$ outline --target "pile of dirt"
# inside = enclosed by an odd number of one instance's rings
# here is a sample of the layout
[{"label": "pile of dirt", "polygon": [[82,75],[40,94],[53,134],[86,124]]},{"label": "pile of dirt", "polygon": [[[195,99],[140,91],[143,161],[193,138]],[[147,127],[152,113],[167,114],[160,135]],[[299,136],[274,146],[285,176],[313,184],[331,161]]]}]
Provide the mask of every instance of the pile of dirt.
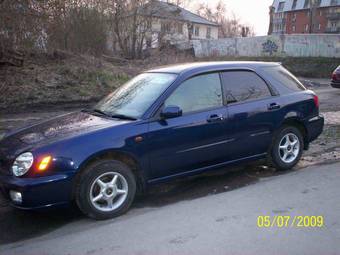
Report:
[{"label": "pile of dirt", "polygon": [[25,60],[22,67],[0,65],[0,110],[7,112],[17,111],[26,107],[38,107],[42,105],[51,105],[67,103],[86,102],[96,101],[126,81],[133,75],[139,71],[136,67],[125,66],[123,67],[114,65],[104,60],[92,57],[72,54],[63,52],[54,52],[50,54],[31,53],[25,56]]}]

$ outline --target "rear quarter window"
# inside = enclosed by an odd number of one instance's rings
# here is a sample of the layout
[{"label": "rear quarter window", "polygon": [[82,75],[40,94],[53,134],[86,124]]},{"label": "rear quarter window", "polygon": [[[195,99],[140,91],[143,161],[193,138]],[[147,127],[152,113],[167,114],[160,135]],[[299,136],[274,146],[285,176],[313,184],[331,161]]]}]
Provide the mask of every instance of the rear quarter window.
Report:
[{"label": "rear quarter window", "polygon": [[273,66],[275,67],[270,67],[264,68],[264,71],[275,80],[277,81],[286,87],[294,91],[302,91],[307,89],[300,83],[296,77],[283,67],[281,66]]}]

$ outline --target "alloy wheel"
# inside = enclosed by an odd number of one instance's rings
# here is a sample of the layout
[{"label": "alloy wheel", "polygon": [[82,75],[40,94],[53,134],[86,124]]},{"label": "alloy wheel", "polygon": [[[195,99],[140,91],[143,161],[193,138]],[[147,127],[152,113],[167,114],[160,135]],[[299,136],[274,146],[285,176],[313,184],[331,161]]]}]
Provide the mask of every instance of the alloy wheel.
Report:
[{"label": "alloy wheel", "polygon": [[283,162],[288,164],[293,162],[298,156],[300,151],[300,142],[297,136],[293,133],[288,133],[282,138],[279,144],[279,155],[281,159]]},{"label": "alloy wheel", "polygon": [[91,186],[90,191],[90,201],[93,206],[98,210],[104,212],[110,212],[115,210],[123,204],[127,198],[128,194],[128,185],[127,181],[124,176],[116,172],[109,172],[101,175],[95,179]]}]

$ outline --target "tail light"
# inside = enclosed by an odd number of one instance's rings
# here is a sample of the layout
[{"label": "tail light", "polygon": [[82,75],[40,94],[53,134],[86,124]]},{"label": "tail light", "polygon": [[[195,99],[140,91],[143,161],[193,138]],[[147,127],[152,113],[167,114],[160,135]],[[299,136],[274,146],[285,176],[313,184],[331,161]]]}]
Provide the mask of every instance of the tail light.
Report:
[{"label": "tail light", "polygon": [[335,81],[337,80],[337,76],[336,72],[333,72],[332,76],[332,80]]},{"label": "tail light", "polygon": [[319,108],[319,100],[318,96],[314,95],[314,103],[317,108]]}]

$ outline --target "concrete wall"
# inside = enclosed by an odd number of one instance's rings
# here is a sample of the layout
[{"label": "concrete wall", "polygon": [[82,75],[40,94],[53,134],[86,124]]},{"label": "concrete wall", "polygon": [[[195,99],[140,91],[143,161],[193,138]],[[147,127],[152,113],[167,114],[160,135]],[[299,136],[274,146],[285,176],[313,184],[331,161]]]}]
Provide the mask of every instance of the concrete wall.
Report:
[{"label": "concrete wall", "polygon": [[196,57],[227,56],[234,56],[257,57],[272,56],[285,57],[283,56],[300,57],[335,57],[340,58],[340,34],[326,34],[322,35],[311,34],[307,35],[281,35],[263,36],[247,38],[230,38],[215,40],[196,40],[192,42],[195,54]]}]

